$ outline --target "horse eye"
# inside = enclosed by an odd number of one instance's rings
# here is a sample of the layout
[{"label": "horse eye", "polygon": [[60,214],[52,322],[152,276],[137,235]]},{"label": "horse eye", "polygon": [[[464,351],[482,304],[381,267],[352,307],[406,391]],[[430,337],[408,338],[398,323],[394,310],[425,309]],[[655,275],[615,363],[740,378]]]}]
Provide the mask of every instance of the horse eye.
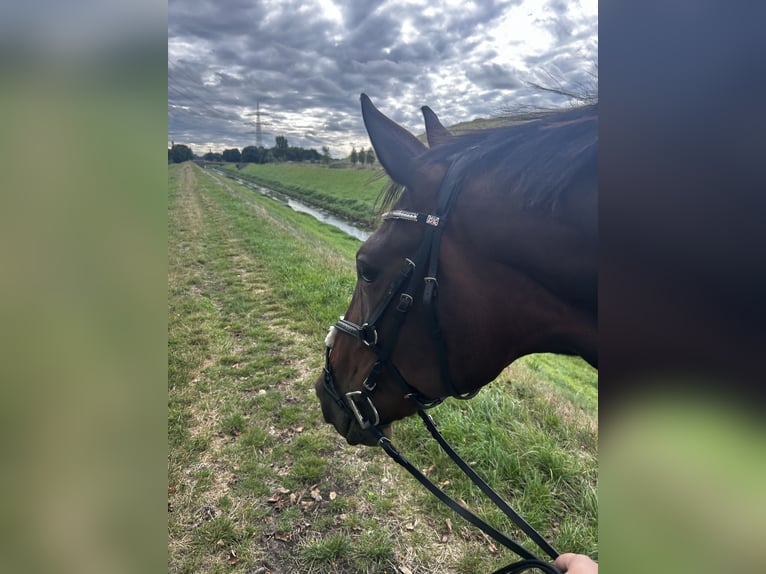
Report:
[{"label": "horse eye", "polygon": [[372,283],[376,279],[378,274],[376,270],[359,262],[357,264],[357,270],[358,278],[368,283]]},{"label": "horse eye", "polygon": [[370,283],[374,282],[377,277],[377,273],[371,270],[366,270],[363,272],[359,274],[360,278],[364,281],[368,283]]}]

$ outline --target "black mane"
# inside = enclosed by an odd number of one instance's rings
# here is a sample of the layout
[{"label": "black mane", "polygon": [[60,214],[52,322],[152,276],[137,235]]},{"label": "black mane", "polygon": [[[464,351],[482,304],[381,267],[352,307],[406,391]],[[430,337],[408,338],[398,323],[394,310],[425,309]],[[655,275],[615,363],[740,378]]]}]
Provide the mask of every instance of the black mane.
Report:
[{"label": "black mane", "polygon": [[[598,104],[549,114],[539,119],[518,124],[478,130],[455,136],[450,141],[426,151],[422,157],[426,164],[451,165],[460,158],[462,166],[461,179],[483,176],[492,178],[493,186],[508,193],[519,194],[527,207],[555,209],[563,194],[583,181],[592,181],[594,190],[597,174]],[[379,202],[384,210],[392,205],[402,193],[401,186],[392,185],[382,193]]]}]

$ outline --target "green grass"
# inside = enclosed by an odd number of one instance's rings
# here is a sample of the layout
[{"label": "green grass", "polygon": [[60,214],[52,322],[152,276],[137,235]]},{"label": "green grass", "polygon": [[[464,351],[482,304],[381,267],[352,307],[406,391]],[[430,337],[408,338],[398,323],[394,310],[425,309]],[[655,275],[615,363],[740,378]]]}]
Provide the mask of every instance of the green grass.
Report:
[{"label": "green grass", "polygon": [[312,540],[306,541],[300,553],[301,558],[307,565],[320,567],[325,566],[339,560],[344,560],[350,556],[352,547],[350,538],[342,533],[334,533],[325,537],[318,537]]},{"label": "green grass", "polygon": [[330,168],[316,165],[296,164],[248,164],[239,171],[234,165],[223,166],[223,170],[239,177],[288,194],[329,211],[369,229],[373,229],[379,223],[375,214],[376,200],[381,190],[388,182],[378,169],[346,168]]},{"label": "green grass", "polygon": [[592,413],[596,412],[598,398],[597,379],[595,379],[593,370],[585,361],[578,357],[567,357],[548,354],[536,354],[521,359],[522,364],[541,378],[554,385],[576,405]]},{"label": "green grass", "polygon": [[[188,164],[169,166],[168,389],[168,498],[169,572],[249,572],[263,567],[272,571],[330,573],[391,572],[401,564],[414,572],[489,572],[516,558],[500,548],[493,552],[479,532],[448,511],[378,449],[348,446],[323,419],[312,385],[323,365],[323,339],[327,326],[345,311],[355,281],[353,257],[359,242],[229,180]],[[570,359],[537,355],[516,363],[470,402],[449,401],[432,412],[445,436],[512,505],[560,549],[597,555],[596,488],[597,450],[595,372]],[[511,535],[519,535],[444,458],[415,418],[395,424],[394,437],[399,448],[446,490]]]}]

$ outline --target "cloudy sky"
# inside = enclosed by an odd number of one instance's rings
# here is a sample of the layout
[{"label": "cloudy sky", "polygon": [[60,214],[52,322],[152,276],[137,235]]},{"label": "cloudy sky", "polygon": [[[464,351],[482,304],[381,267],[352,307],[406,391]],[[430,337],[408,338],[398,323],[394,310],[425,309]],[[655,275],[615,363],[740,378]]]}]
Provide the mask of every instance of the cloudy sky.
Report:
[{"label": "cloudy sky", "polygon": [[260,103],[263,145],[272,147],[276,135],[286,136],[290,145],[319,149],[326,144],[335,158],[348,155],[353,147],[369,147],[359,108],[359,93],[366,92],[383,112],[415,133],[423,133],[420,106],[429,105],[447,125],[500,113],[503,109],[524,105],[558,106],[564,103],[561,98],[529,87],[528,82],[574,88],[590,82],[598,60],[598,0],[172,0],[168,4],[168,140],[190,145],[196,153],[255,144],[256,102]]}]

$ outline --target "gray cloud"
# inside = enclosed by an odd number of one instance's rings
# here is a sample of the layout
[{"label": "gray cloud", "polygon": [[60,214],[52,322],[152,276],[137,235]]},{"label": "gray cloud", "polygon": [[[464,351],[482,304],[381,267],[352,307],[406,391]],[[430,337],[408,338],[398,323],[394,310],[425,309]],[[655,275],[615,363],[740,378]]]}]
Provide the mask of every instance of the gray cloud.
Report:
[{"label": "gray cloud", "polygon": [[[222,3],[210,0],[170,0],[168,7],[168,138],[191,145],[197,151],[255,144],[255,102],[263,112],[264,145],[272,145],[275,135],[285,135],[292,145],[314,147],[329,146],[336,157],[349,153],[351,145],[369,145],[362,124],[357,98],[366,91],[386,114],[415,132],[423,131],[419,106],[430,105],[447,124],[492,114],[510,101],[529,100],[545,106],[556,103],[549,94],[531,92],[525,81],[539,81],[551,73],[562,74],[561,80],[582,81],[597,55],[597,19],[577,20],[568,3],[556,0],[541,6],[536,28],[554,38],[551,49],[520,54],[517,43],[512,51],[496,25],[521,0],[461,2],[402,0],[363,2],[352,0],[235,0]],[[322,6],[336,7],[326,12]]]},{"label": "gray cloud", "polygon": [[467,76],[477,87],[492,89],[516,90],[524,86],[523,82],[518,79],[518,72],[514,69],[495,63],[481,64],[477,66],[473,66],[465,71]]}]

